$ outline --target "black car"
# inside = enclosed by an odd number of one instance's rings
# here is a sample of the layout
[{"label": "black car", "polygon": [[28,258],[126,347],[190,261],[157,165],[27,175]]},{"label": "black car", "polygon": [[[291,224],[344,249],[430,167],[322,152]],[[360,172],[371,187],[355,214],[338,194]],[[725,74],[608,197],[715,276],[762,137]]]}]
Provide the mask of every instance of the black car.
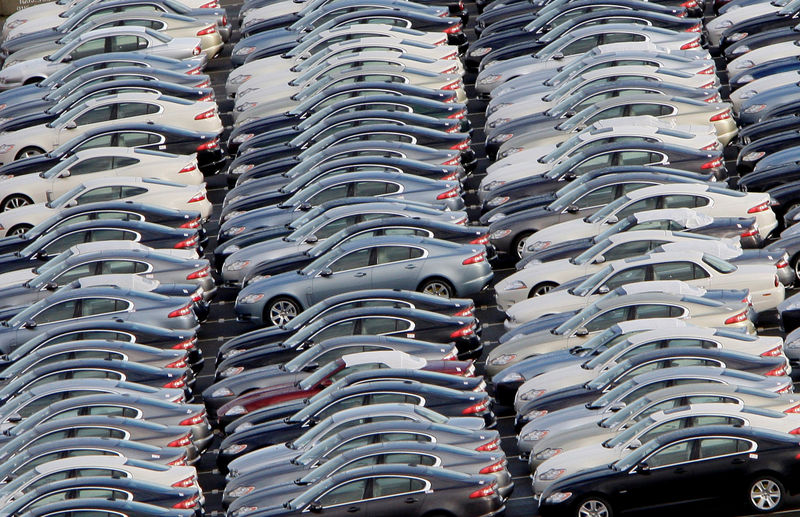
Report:
[{"label": "black car", "polygon": [[[488,229],[480,226],[465,226],[422,218],[388,216],[357,223],[349,217],[345,217],[346,227],[335,233],[328,235],[324,228],[325,234],[311,236],[307,239],[325,239],[305,252],[287,254],[279,259],[271,259],[253,267],[244,278],[245,284],[256,276],[272,275],[284,271],[301,269],[316,258],[349,239],[402,233],[440,239],[463,244],[488,244]],[[257,230],[240,235],[228,240],[214,250],[214,262],[220,267],[235,248],[241,249],[254,244],[277,238],[274,231],[267,229],[261,231]],[[487,245],[490,259],[494,256],[494,248]],[[289,234],[282,238],[290,238]],[[335,227],[340,226],[334,222]]]},{"label": "black car", "polygon": [[783,116],[765,120],[740,128],[737,137],[735,145],[741,147],[750,143],[766,137],[800,128],[800,116],[793,114],[789,114]]},{"label": "black car", "polygon": [[200,238],[197,228],[172,228],[158,224],[135,220],[99,219],[63,226],[48,232],[31,242],[23,239],[9,239],[10,242],[2,242],[0,249],[0,272],[4,273],[20,269],[35,268],[62,252],[77,244],[88,242],[130,240],[155,248],[196,248]]},{"label": "black car", "polygon": [[475,517],[500,514],[506,507],[499,493],[495,477],[490,475],[471,475],[441,468],[403,465],[378,465],[349,470],[331,477],[307,488],[295,485],[285,492],[275,491],[273,506],[252,513],[252,517],[305,515],[309,512],[335,516],[347,516],[354,512],[371,517],[404,517],[410,515],[458,515],[462,517]]},{"label": "black car", "polygon": [[[403,387],[410,382],[462,391],[483,391],[487,385],[482,377],[458,376],[423,370],[397,369],[381,369],[380,371],[368,370],[351,374],[333,384],[342,390],[348,389],[348,393],[367,393],[363,389],[356,386],[372,385],[372,386],[397,388],[398,384],[382,384],[388,382],[394,383],[402,382]],[[233,418],[224,428],[226,435],[244,431],[258,425],[288,418],[314,403],[317,410],[326,408],[333,401],[338,400],[335,390],[328,393],[320,393],[302,403],[297,402],[287,405],[258,409]],[[359,404],[384,403],[384,397],[370,396],[369,398],[357,397]],[[397,398],[400,402],[408,403],[407,398]],[[340,409],[344,409],[351,406],[345,403]],[[412,402],[422,402],[417,398],[413,398]]]},{"label": "black car", "polygon": [[598,394],[613,388],[641,373],[657,368],[663,368],[687,366],[703,366],[722,367],[732,370],[746,371],[758,374],[780,375],[788,365],[783,357],[768,358],[719,349],[666,348],[636,355],[616,365],[588,383],[555,390],[549,393],[541,393],[517,394],[523,403],[518,409],[518,414],[525,415],[535,410],[554,410],[578,404],[588,403],[597,398]]},{"label": "black car", "polygon": [[744,37],[732,43],[729,43],[722,54],[729,61],[747,52],[782,42],[793,41],[800,39],[800,28],[796,26],[788,26],[772,28],[751,33]]},{"label": "black car", "polygon": [[[402,374],[403,370],[388,369],[372,372],[371,379],[362,372],[349,375],[308,400],[261,410],[264,399],[253,396],[242,397],[236,400],[234,405],[223,406],[224,413],[218,416],[220,423],[225,424],[233,422],[236,417],[259,410],[266,412],[271,418],[242,431],[231,434],[220,445],[219,465],[225,465],[245,451],[250,451],[296,438],[324,418],[345,409],[366,405],[392,403],[407,403],[424,406],[446,416],[472,416],[483,418],[488,427],[495,424],[495,416],[491,409],[491,399],[485,392],[457,389],[416,381],[413,376],[395,378],[395,372]],[[236,409],[231,416],[227,412],[231,409]],[[356,378],[361,380],[356,384],[351,381]],[[236,405],[240,405],[244,411],[237,410]],[[388,375],[380,376],[387,371]],[[231,447],[235,443],[239,447]]]},{"label": "black car", "polygon": [[[294,127],[300,128],[342,113],[379,110],[408,112],[440,118],[457,119],[461,121],[463,131],[469,129],[469,122],[466,116],[466,106],[451,99],[441,100],[415,95],[416,90],[431,90],[403,83],[383,83],[387,87],[375,86],[371,94],[352,96],[353,85],[361,86],[357,91],[360,95],[368,92],[364,90],[364,83],[354,83],[345,88],[335,88],[326,90],[302,103],[295,109],[280,116],[261,118],[241,124],[232,130],[228,143],[228,151],[237,154],[240,145],[244,144],[258,136],[272,131]],[[445,93],[453,90],[435,90]],[[340,99],[343,95],[342,90],[347,97]]]},{"label": "black car", "polygon": [[755,168],[761,159],[773,153],[794,147],[800,147],[800,134],[796,129],[784,131],[760,138],[745,145],[741,148],[737,157],[736,168],[740,175],[744,176]]},{"label": "black car", "polygon": [[789,182],[774,187],[766,191],[770,195],[771,203],[771,207],[778,217],[779,221],[783,221],[794,210],[798,207],[798,196],[800,196],[800,180],[791,181],[791,178],[786,178]]},{"label": "black car", "polygon": [[13,176],[43,172],[57,165],[66,158],[79,151],[99,147],[134,147],[161,151],[181,155],[197,153],[199,166],[204,172],[215,171],[226,160],[219,144],[219,135],[211,132],[200,132],[168,126],[143,123],[129,123],[121,122],[91,129],[61,145],[48,153],[15,161],[0,167],[0,175],[9,175]]},{"label": "black car", "polygon": [[[483,56],[474,56],[471,51],[466,54],[464,62],[468,69],[475,70],[483,62],[488,62],[493,59],[507,59],[521,55],[534,53],[573,30],[591,25],[602,24],[624,24],[653,26],[670,30],[699,32],[701,25],[697,20],[689,18],[680,18],[671,14],[640,10],[633,11],[629,9],[610,9],[586,13],[558,26],[545,34],[526,30],[526,27],[519,27],[483,36],[470,44],[470,49],[489,48],[494,50]],[[508,51],[500,55],[499,49],[504,49]],[[505,20],[499,23],[509,24],[509,20]],[[525,51],[516,48],[525,46]]]},{"label": "black car", "polygon": [[755,34],[768,30],[772,30],[784,27],[792,27],[797,25],[800,14],[800,7],[790,2],[778,10],[766,12],[752,18],[748,18],[732,25],[722,33],[717,50],[719,53],[723,53],[729,46],[739,41],[748,35]]},{"label": "black car", "polygon": [[729,83],[732,91],[745,86],[752,81],[780,73],[797,71],[800,67],[800,63],[796,57],[792,56],[763,62],[737,73],[732,73]]},{"label": "black car", "polygon": [[777,510],[784,504],[787,496],[798,491],[797,439],[792,435],[754,427],[711,425],[678,430],[659,436],[612,464],[586,470],[557,480],[541,494],[538,512],[543,516],[573,516],[590,507],[594,513],[605,515],[665,505],[674,505],[702,501],[728,502],[739,499],[748,506],[748,512],[762,513]]},{"label": "black car", "polygon": [[[456,0],[435,0],[427,3],[430,5],[439,6],[447,6],[451,16],[458,16],[462,18],[462,23],[466,24],[469,18],[469,14],[462,1]],[[243,15],[246,11],[264,6],[269,4],[269,0],[245,0],[241,7],[239,12],[240,16],[239,21],[241,26],[244,20]]]},{"label": "black car", "polygon": [[[278,327],[271,327],[274,331],[270,337],[263,335],[257,343],[250,342],[248,347],[241,341],[230,340],[219,349],[221,360],[216,367],[220,370],[234,366],[252,367],[256,365],[276,364],[291,359],[295,353],[323,340],[344,335],[379,334],[413,338],[431,342],[444,343],[455,342],[459,350],[459,358],[477,357],[483,349],[478,334],[480,330],[477,320],[472,316],[459,317],[403,307],[372,307],[366,306],[327,314],[294,332],[288,332]],[[472,333],[462,336],[460,330],[466,327],[475,329]]]},{"label": "black car", "polygon": [[[736,185],[743,190],[753,192],[764,192],[786,184],[800,180],[800,167],[797,162],[792,161],[778,166],[768,167],[749,173],[738,179]],[[787,206],[781,206],[782,210],[786,210]],[[773,205],[773,210],[777,212],[775,207],[778,205]]]},{"label": "black car", "polygon": [[67,499],[27,509],[20,517],[68,517],[78,514],[88,513],[94,515],[112,515],[116,517],[195,517],[195,505],[187,508],[180,507],[168,508],[151,504],[123,499],[104,499],[97,497],[87,498]]}]

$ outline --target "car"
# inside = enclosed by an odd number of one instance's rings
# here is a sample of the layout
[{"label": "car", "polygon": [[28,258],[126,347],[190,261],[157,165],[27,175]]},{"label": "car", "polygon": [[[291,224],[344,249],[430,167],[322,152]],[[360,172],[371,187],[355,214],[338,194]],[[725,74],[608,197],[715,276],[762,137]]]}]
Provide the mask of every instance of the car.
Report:
[{"label": "car", "polygon": [[[120,500],[96,498],[84,498],[75,500],[65,500],[44,505],[27,511],[22,514],[29,517],[40,516],[48,514],[64,516],[71,514],[73,509],[80,508],[86,511],[94,511],[101,512],[110,511],[119,516],[130,517],[155,517],[164,513],[165,509],[159,506],[127,500]],[[195,514],[196,510],[191,508],[173,510],[176,517],[190,517]]]},{"label": "car", "polygon": [[113,27],[91,31],[81,34],[46,58],[33,55],[31,59],[24,57],[25,50],[21,50],[7,58],[0,73],[0,88],[4,90],[29,83],[33,83],[41,81],[73,60],[107,52],[136,52],[180,59],[184,59],[199,56],[206,57],[202,52],[199,38],[173,38],[165,34],[143,27],[129,26],[131,27]]},{"label": "car", "polygon": [[777,27],[773,29],[761,30],[747,35],[736,41],[729,42],[727,46],[721,54],[728,62],[729,61],[740,55],[748,52],[774,43],[794,40],[797,35],[796,25],[795,27]]},{"label": "car", "polygon": [[[558,480],[540,495],[539,512],[545,516],[574,514],[575,509],[585,506],[606,512],[610,509],[632,509],[664,502],[681,503],[698,498],[697,488],[702,487],[704,492],[703,498],[730,500],[733,494],[742,494],[751,511],[767,511],[776,509],[784,503],[787,483],[791,490],[796,445],[790,435],[753,427],[714,425],[674,431],[663,435],[620,459],[610,468],[606,465]],[[613,486],[621,481],[628,488],[635,486],[638,495],[647,499],[625,498],[620,500]],[[695,475],[679,476],[684,482],[675,482],[675,470],[690,461],[696,466]],[[770,462],[778,477],[756,473],[764,468],[764,462]],[[744,460],[731,468],[731,461],[738,457]],[[558,495],[569,491],[570,497]],[[664,490],[664,486],[670,486],[673,490]]]},{"label": "car", "polygon": [[[260,484],[256,482],[249,485],[242,483],[242,477],[238,478],[235,489],[226,488],[223,498],[229,512],[239,515],[264,508],[272,498],[272,492],[274,488],[296,480],[300,486],[308,486],[326,477],[345,470],[356,468],[362,464],[403,463],[430,466],[435,464],[447,469],[470,474],[478,473],[493,474],[497,479],[498,489],[503,497],[507,497],[513,484],[507,471],[505,455],[501,451],[487,452],[476,451],[460,447],[427,442],[403,442],[399,444],[387,443],[375,444],[344,452],[321,464],[301,465],[284,473],[272,472],[270,484]],[[404,461],[391,461],[396,458]]]},{"label": "car", "polygon": [[777,61],[784,58],[795,59],[798,54],[798,50],[793,40],[770,44],[738,56],[728,62],[727,69],[732,77],[737,79],[736,85],[740,84],[743,75],[747,75],[752,69],[758,70],[758,67],[765,66],[766,68],[771,61],[773,65],[777,65]]},{"label": "car", "polygon": [[747,22],[752,19],[769,18],[772,14],[784,11],[785,6],[776,4],[762,3],[757,3],[737,9],[727,9],[712,20],[708,22],[707,27],[709,43],[712,47],[720,47],[723,39],[731,28]]},{"label": "car", "polygon": [[780,72],[750,82],[731,93],[730,99],[736,113],[741,113],[742,123],[750,123],[757,118],[756,114],[767,107],[789,103],[792,99],[791,94],[796,88],[792,78],[796,77],[796,71]]}]

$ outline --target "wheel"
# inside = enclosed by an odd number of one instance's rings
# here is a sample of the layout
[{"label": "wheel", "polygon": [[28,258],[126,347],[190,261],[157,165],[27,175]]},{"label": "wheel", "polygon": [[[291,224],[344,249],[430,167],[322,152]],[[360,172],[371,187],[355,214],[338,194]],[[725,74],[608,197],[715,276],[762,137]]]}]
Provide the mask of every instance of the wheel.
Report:
[{"label": "wheel", "polygon": [[602,498],[591,496],[593,497],[588,497],[583,500],[577,505],[575,515],[577,517],[612,517],[613,513],[609,504]]},{"label": "wheel", "polygon": [[449,298],[453,296],[454,290],[450,283],[443,279],[439,278],[433,278],[425,281],[419,286],[418,291],[427,294],[431,294],[437,296]]},{"label": "wheel", "polygon": [[790,263],[794,269],[795,273],[796,273],[795,286],[800,285],[800,252],[790,259]]},{"label": "wheel", "polygon": [[24,85],[32,85],[40,83],[44,79],[41,77],[31,77],[24,82]]},{"label": "wheel", "polygon": [[29,224],[18,224],[10,229],[7,233],[7,236],[21,235],[25,233],[33,227]]},{"label": "wheel", "polygon": [[532,235],[532,232],[523,232],[523,233],[514,238],[510,252],[513,253],[517,260],[522,259],[525,241],[528,237]]},{"label": "wheel", "polygon": [[17,194],[15,194],[8,197],[4,200],[0,206],[0,212],[6,211],[28,205],[32,203],[31,199],[25,196]]},{"label": "wheel", "polygon": [[299,314],[301,309],[298,303],[293,299],[286,297],[279,297],[272,300],[265,306],[263,319],[264,323],[279,326],[285,325]]},{"label": "wheel", "polygon": [[785,491],[781,482],[774,477],[767,475],[759,475],[751,481],[747,494],[749,503],[752,509],[758,512],[771,512],[776,510],[783,504],[785,497]]},{"label": "wheel", "polygon": [[30,146],[32,147],[25,147],[16,155],[16,159],[22,159],[40,155],[45,153],[41,148]]},{"label": "wheel", "polygon": [[536,296],[540,296],[547,293],[554,288],[558,286],[558,284],[551,282],[543,282],[538,284],[531,289],[529,293],[529,299]]}]

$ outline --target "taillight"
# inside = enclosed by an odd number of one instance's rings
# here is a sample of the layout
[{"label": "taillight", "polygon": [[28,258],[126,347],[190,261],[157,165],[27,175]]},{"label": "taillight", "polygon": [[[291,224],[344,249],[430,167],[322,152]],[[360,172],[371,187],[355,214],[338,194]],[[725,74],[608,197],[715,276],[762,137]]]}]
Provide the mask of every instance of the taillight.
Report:
[{"label": "taillight", "polygon": [[679,5],[681,6],[688,9],[692,8],[697,7],[698,4],[697,4],[696,0],[689,0]]},{"label": "taillight", "polygon": [[192,55],[195,56],[199,55],[202,51],[202,48],[198,45],[199,46],[195,46],[192,51]]},{"label": "taillight", "polygon": [[791,393],[793,389],[792,384],[788,384],[781,388],[775,393],[782,394]]},{"label": "taillight", "polygon": [[[186,386],[185,378],[181,377],[177,379],[167,383],[162,387],[173,389],[182,388]],[[168,445],[171,446],[173,445]]]},{"label": "taillight", "polygon": [[715,72],[714,65],[712,65],[698,72],[696,74],[713,75]]},{"label": "taillight", "polygon": [[466,265],[478,263],[486,261],[486,255],[485,251],[482,251],[477,254],[470,257],[462,261],[462,265]]},{"label": "taillight", "polygon": [[[489,401],[488,399],[484,399],[462,410],[462,415],[468,415],[482,413],[488,409]],[[483,449],[479,448],[476,450],[495,450],[493,449]],[[485,444],[480,447],[488,446],[490,444]],[[496,449],[496,443],[495,446]]]},{"label": "taillight", "polygon": [[206,266],[202,268],[189,274],[186,278],[188,280],[201,278],[208,277],[210,273],[210,266]]},{"label": "taillight", "polygon": [[755,225],[740,234],[741,237],[748,237],[756,235],[760,232],[757,225]]},{"label": "taillight", "polygon": [[200,302],[203,298],[203,292],[202,288],[198,288],[198,289],[194,291],[191,295],[191,300],[195,303]]},{"label": "taillight", "polygon": [[197,234],[194,235],[177,243],[174,246],[175,249],[181,249],[194,247],[198,244],[199,238]]},{"label": "taillight", "polygon": [[701,165],[701,169],[705,170],[713,168],[721,167],[723,164],[723,162],[721,158],[716,158],[714,159],[709,161]]},{"label": "taillight", "polygon": [[201,30],[196,33],[197,36],[202,36],[216,33],[216,25],[212,25],[210,26],[205,28]]},{"label": "taillight", "polygon": [[747,213],[757,213],[766,211],[770,209],[770,206],[768,201],[748,209]]},{"label": "taillight", "polygon": [[699,33],[701,30],[701,24],[699,21],[697,24],[685,30],[687,32],[692,32]]},{"label": "taillight", "polygon": [[179,228],[186,228],[191,229],[198,228],[200,225],[200,217],[196,218],[186,222],[179,226]]},{"label": "taillight", "polygon": [[474,309],[475,309],[474,305],[470,305],[470,306],[463,309],[459,311],[452,316],[456,317],[470,317],[474,315]]},{"label": "taillight", "polygon": [[183,466],[187,465],[186,461],[186,457],[187,456],[183,455],[181,457],[177,458],[177,459],[167,463],[167,465],[174,466]]},{"label": "taillight", "polygon": [[170,363],[165,366],[167,368],[186,368],[187,364],[185,361],[185,357],[184,359],[183,357],[179,359]]},{"label": "taillight", "polygon": [[472,324],[468,324],[470,325],[466,325],[451,333],[450,337],[453,339],[468,336],[473,334],[474,332]]},{"label": "taillight", "polygon": [[781,258],[775,265],[776,268],[781,269],[787,267],[789,265],[786,259],[785,258]]},{"label": "taillight", "polygon": [[707,83],[701,86],[700,87],[700,88],[705,89],[710,89],[716,86],[716,80]]},{"label": "taillight", "polygon": [[701,148],[701,150],[713,150],[717,149],[717,143],[713,143],[711,144],[710,144]]},{"label": "taillight", "polygon": [[498,450],[499,448],[499,439],[495,439],[482,445],[476,448],[477,451],[489,451]]},{"label": "taillight", "polygon": [[701,39],[697,38],[685,44],[680,47],[681,50],[686,50],[700,47],[700,40]]},{"label": "taillight", "polygon": [[727,325],[743,322],[747,320],[747,315],[746,311],[744,311],[737,314],[726,319],[724,323]]},{"label": "taillight", "polygon": [[198,102],[209,102],[214,101],[214,94],[213,92],[206,95],[201,98],[197,99]]},{"label": "taillight", "polygon": [[449,34],[457,34],[461,33],[462,29],[462,27],[461,23],[458,23],[454,25],[449,27],[443,31],[444,33]]},{"label": "taillight", "polygon": [[214,139],[204,143],[200,144],[196,149],[196,151],[203,151],[218,148],[219,144],[219,138],[214,138]]},{"label": "taillight", "polygon": [[205,192],[200,192],[192,197],[188,202],[189,203],[199,202],[205,200],[206,198]]},{"label": "taillight", "polygon": [[218,4],[217,0],[211,0],[213,1],[204,4],[199,7],[202,8],[218,8],[219,6],[219,2]]},{"label": "taillight", "polygon": [[172,318],[184,316],[189,315],[192,311],[192,304],[190,303],[178,309],[174,310],[168,314],[168,318]]},{"label": "taillight", "polygon": [[455,51],[441,58],[442,59],[453,60],[457,59],[458,55],[458,53],[459,52]]},{"label": "taillight", "polygon": [[436,199],[438,200],[442,200],[447,199],[458,197],[459,193],[458,190],[460,189],[457,187],[452,187],[452,188],[438,195],[437,195]]},{"label": "taillight", "polygon": [[800,414],[800,404],[785,410],[784,409],[784,413],[799,414]]},{"label": "taillight", "polygon": [[[191,445],[191,433],[187,433],[181,437],[168,443],[166,447],[183,447]],[[179,486],[186,487],[190,486],[194,480],[194,476],[183,480],[177,483],[182,483],[179,485],[172,485],[175,486]],[[188,479],[190,484],[184,484]]]},{"label": "taillight", "polygon": [[197,337],[190,338],[192,339],[179,342],[171,347],[172,349],[181,350],[189,350],[195,348],[197,341]]},{"label": "taillight", "polygon": [[457,179],[458,177],[458,171],[455,171],[441,178],[442,181],[452,181]]},{"label": "taillight", "polygon": [[786,375],[787,371],[786,366],[785,364],[782,365],[773,369],[766,373],[764,374],[767,376],[782,376]]},{"label": "taillight", "polygon": [[489,243],[489,234],[483,234],[483,235],[471,241],[470,240],[470,244],[481,244],[485,245]]},{"label": "taillight", "polygon": [[[184,479],[176,482],[171,485],[173,487],[180,487],[187,488],[193,486],[195,481],[195,476],[191,476],[189,477]],[[173,446],[170,443],[169,446]]]},{"label": "taillight", "polygon": [[443,90],[448,90],[453,91],[451,90],[456,90],[461,87],[462,84],[460,79],[458,79],[446,85],[441,88]]},{"label": "taillight", "polygon": [[709,120],[713,122],[714,121],[718,121],[728,119],[732,118],[731,117],[731,111],[730,109],[726,109],[726,110],[711,117]]},{"label": "taillight", "polygon": [[447,116],[447,118],[452,119],[462,119],[466,116],[467,112],[466,110],[460,110],[456,112]]},{"label": "taillight", "polygon": [[208,110],[198,114],[193,118],[196,120],[200,120],[212,118],[215,116],[216,112],[216,107],[215,107]]},{"label": "taillight", "polygon": [[451,166],[455,166],[460,164],[460,155],[456,157],[446,161],[442,163],[442,165]]},{"label": "taillight", "polygon": [[458,220],[454,221],[453,224],[462,225],[466,225],[468,219],[466,215]]},{"label": "taillight", "polygon": [[196,494],[180,502],[173,505],[173,508],[182,509],[191,509],[196,507],[198,503],[199,498],[200,497]]},{"label": "taillight", "polygon": [[506,463],[507,463],[505,459],[483,468],[478,472],[481,474],[488,474],[501,471],[505,467]]},{"label": "taillight", "polygon": [[[790,431],[789,430],[789,434],[796,435],[800,435],[800,428],[796,428]],[[796,459],[798,459],[797,457],[796,455]]]},{"label": "taillight", "polygon": [[446,129],[445,132],[450,133],[455,133],[460,131],[460,126],[457,124],[453,126]]},{"label": "taillight", "polygon": [[178,174],[191,172],[196,170],[197,168],[196,164],[193,162],[184,166],[181,170],[180,169]]},{"label": "taillight", "polygon": [[495,483],[493,483],[488,486],[475,491],[470,494],[469,497],[471,499],[491,496],[495,494]]},{"label": "taillight", "polygon": [[210,86],[210,80],[206,80],[194,86],[197,88],[206,88]]},{"label": "taillight", "polygon": [[761,354],[760,355],[760,356],[765,357],[776,357],[781,355],[782,351],[782,346],[779,345]]},{"label": "taillight", "polygon": [[778,277],[779,276],[775,275],[774,280],[774,287],[779,287],[780,282]]},{"label": "taillight", "polygon": [[464,140],[451,146],[450,149],[457,150],[465,150],[469,148],[470,143],[470,139],[468,138]]},{"label": "taillight", "polygon": [[203,422],[206,416],[205,409],[198,414],[192,417],[190,417],[180,422],[179,424],[184,426],[193,425],[199,424]]},{"label": "taillight", "polygon": [[187,75],[199,75],[202,71],[201,67],[196,67],[186,72]]}]

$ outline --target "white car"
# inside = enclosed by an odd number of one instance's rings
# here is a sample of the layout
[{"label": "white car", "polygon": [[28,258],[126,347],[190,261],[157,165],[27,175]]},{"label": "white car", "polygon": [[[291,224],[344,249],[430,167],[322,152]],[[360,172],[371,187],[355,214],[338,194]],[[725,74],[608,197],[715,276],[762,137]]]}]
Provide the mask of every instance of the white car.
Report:
[{"label": "white car", "polygon": [[96,202],[123,199],[181,210],[194,210],[199,212],[205,221],[211,216],[212,206],[206,195],[205,184],[195,185],[185,185],[159,179],[136,177],[110,177],[89,180],[73,188],[69,191],[47,203],[31,204],[0,213],[0,233],[5,234],[12,232],[20,226],[33,227],[59,211],[79,205]]},{"label": "white car", "polygon": [[194,102],[149,92],[141,93],[123,93],[93,98],[77,105],[49,123],[27,127],[17,130],[0,133],[0,164],[6,164],[22,157],[50,151],[69,140],[91,129],[106,126],[123,119],[127,122],[159,123],[192,130],[221,133],[223,128],[215,101],[202,101]]},{"label": "white car", "polygon": [[750,81],[745,85],[730,93],[730,99],[734,112],[738,114],[741,107],[742,102],[758,94],[769,90],[798,82],[798,75],[797,71],[791,71],[779,73],[771,74],[756,80]]},{"label": "white car", "polygon": [[[715,245],[722,241],[713,237],[697,234],[659,230],[642,230],[617,233],[601,240],[594,245],[576,256],[542,263],[537,261],[528,262],[521,270],[496,283],[495,287],[498,310],[507,310],[514,304],[530,298],[542,295],[560,285],[578,278],[594,274],[609,263],[643,255],[667,243],[683,243],[688,247],[694,246],[719,256],[720,247]],[[730,247],[731,253],[726,253],[726,258],[732,258],[739,255],[742,251],[740,243],[738,239],[723,241],[723,251]],[[557,307],[553,312],[561,312]]]},{"label": "white car", "polygon": [[592,303],[597,298],[629,283],[668,280],[680,280],[690,285],[711,289],[749,289],[753,308],[758,312],[774,309],[785,298],[785,289],[778,276],[774,264],[747,264],[735,265],[711,254],[685,249],[680,251],[654,252],[647,255],[611,262],[572,288],[552,290],[541,295],[518,302],[506,310],[507,314],[518,324],[560,312],[580,310]]},{"label": "white car", "polygon": [[526,239],[524,248],[531,246],[536,250],[541,242],[561,242],[568,240],[595,236],[619,221],[630,215],[649,210],[669,208],[691,208],[697,212],[715,217],[755,217],[760,235],[765,238],[777,227],[778,221],[770,206],[770,195],[765,193],[746,193],[706,184],[685,184],[661,185],[639,189],[622,196],[587,218],[562,222],[536,232]]},{"label": "white car", "polygon": [[775,1],[762,1],[741,7],[733,5],[723,13],[708,21],[705,25],[706,34],[710,45],[715,47],[719,45],[724,32],[735,24],[780,11],[791,2],[788,0],[779,0]]},{"label": "white car", "polygon": [[199,58],[204,63],[207,58],[202,49],[199,38],[173,38],[166,34],[148,28],[132,26],[99,29],[81,34],[73,40],[57,49],[51,55],[42,57],[32,54],[30,58],[26,57],[26,50],[18,51],[7,58],[0,73],[0,89],[8,89],[22,85],[41,81],[66,66],[72,61],[85,57],[112,52],[135,52],[178,59]]},{"label": "white car", "polygon": [[199,185],[204,183],[203,174],[199,171],[196,156],[183,156],[148,150],[133,148],[114,147],[116,148],[96,148],[78,152],[47,171],[37,174],[27,174],[14,177],[0,176],[0,190],[4,196],[0,204],[0,212],[26,205],[51,201],[77,186],[91,179],[124,176],[132,176],[158,178],[188,185]]}]

